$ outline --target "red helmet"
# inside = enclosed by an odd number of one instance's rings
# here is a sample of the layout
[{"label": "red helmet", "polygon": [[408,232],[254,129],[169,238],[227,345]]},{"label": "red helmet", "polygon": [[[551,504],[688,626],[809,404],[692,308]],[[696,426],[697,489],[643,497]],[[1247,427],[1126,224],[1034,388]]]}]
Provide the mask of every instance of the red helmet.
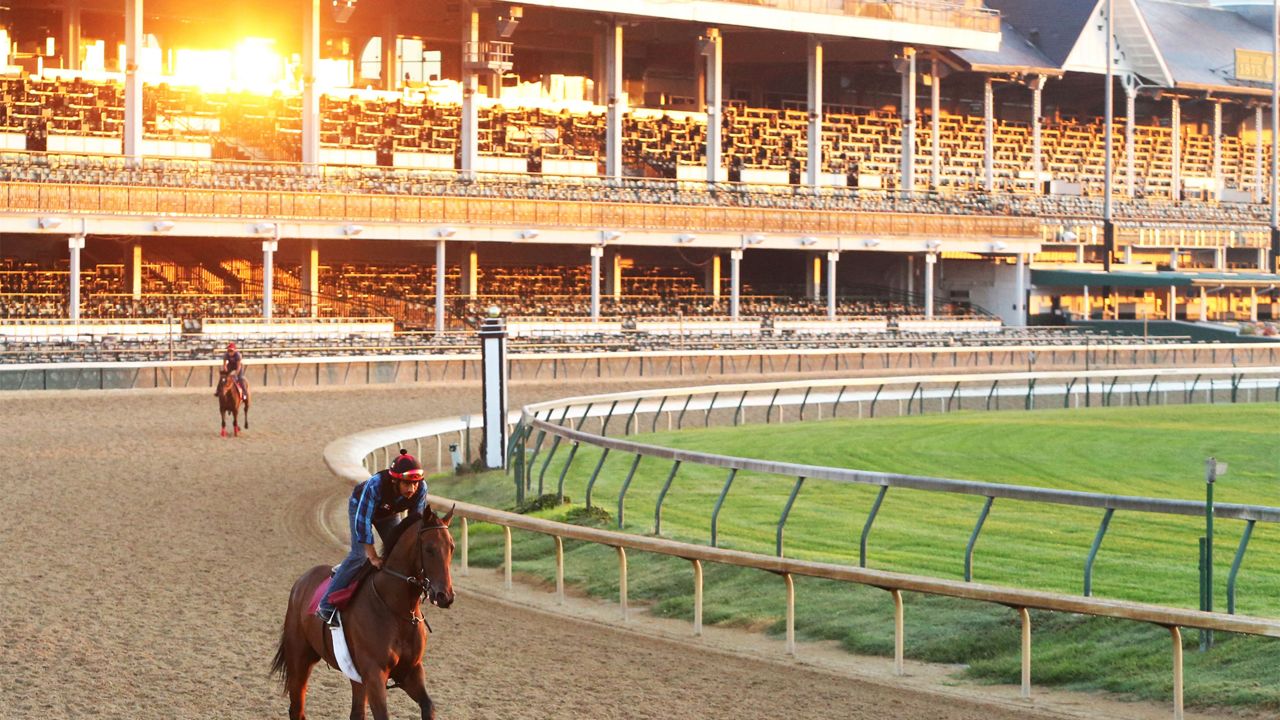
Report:
[{"label": "red helmet", "polygon": [[233,351],[237,349],[236,343],[232,341],[227,344],[227,350],[229,351]]}]

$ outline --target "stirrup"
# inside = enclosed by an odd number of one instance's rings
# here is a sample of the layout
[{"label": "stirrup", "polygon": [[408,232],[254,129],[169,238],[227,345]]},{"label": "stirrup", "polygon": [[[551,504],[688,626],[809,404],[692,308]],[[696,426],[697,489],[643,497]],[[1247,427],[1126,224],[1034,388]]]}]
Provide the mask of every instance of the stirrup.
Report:
[{"label": "stirrup", "polygon": [[315,614],[328,628],[341,628],[340,617],[337,608],[331,610],[326,614],[323,608],[318,608]]}]

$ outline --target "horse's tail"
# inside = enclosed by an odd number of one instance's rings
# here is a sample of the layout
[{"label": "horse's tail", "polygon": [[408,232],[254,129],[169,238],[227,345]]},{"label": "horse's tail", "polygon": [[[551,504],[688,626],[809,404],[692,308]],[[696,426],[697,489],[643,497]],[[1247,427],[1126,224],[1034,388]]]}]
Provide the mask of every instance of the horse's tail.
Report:
[{"label": "horse's tail", "polygon": [[287,623],[282,629],[280,641],[268,674],[277,676],[282,687],[287,687],[290,671],[285,648],[286,644]]}]

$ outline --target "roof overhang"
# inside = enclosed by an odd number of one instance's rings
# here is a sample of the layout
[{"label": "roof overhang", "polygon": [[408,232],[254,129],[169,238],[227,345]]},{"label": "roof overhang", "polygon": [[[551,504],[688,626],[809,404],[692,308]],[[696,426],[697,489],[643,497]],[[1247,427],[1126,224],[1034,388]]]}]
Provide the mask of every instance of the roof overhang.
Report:
[{"label": "roof overhang", "polygon": [[[687,0],[683,2],[663,2],[659,0],[611,0],[607,5],[597,0],[522,0],[522,4],[590,12],[684,21],[711,26],[732,26],[814,34],[829,37],[861,38],[916,45],[987,50],[993,51],[999,48],[1001,36],[998,25],[998,15],[994,13],[973,18],[973,29],[964,27],[962,22],[951,24],[926,24],[893,19],[822,12],[807,12],[750,4],[733,0]],[[995,22],[992,30],[979,29],[984,22]]]},{"label": "roof overhang", "polygon": [[1280,285],[1280,276],[1266,273],[1194,272],[1158,272],[1114,271],[1110,273],[1098,270],[1049,269],[1031,268],[1031,278],[1034,285],[1042,287],[1132,287],[1136,288],[1203,287],[1275,288]]}]

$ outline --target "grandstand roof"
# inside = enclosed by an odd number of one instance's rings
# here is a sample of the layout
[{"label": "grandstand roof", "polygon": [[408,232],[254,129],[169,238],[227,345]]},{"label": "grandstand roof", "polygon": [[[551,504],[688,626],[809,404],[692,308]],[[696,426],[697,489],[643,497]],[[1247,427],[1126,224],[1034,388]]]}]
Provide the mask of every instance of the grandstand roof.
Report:
[{"label": "grandstand roof", "polygon": [[1104,286],[1149,288],[1218,286],[1263,287],[1274,287],[1280,283],[1276,275],[1260,272],[1252,273],[1230,272],[1189,272],[1167,271],[1156,272],[1114,271],[1109,273],[1099,270],[1049,269],[1035,268],[1031,270],[1032,284],[1043,287],[1100,287]]},{"label": "grandstand roof", "polygon": [[955,55],[968,65],[969,70],[977,72],[989,72],[1012,71],[1046,74],[1061,74],[1060,66],[1043,53],[1036,45],[1009,22],[1001,21],[1002,38],[999,50],[995,51],[971,50],[956,50]]},{"label": "grandstand roof", "polygon": [[1137,0],[1161,55],[1172,76],[1175,87],[1197,90],[1222,90],[1237,93],[1270,94],[1270,88],[1253,83],[1237,81],[1234,77],[1235,52],[1236,48],[1271,52],[1271,35],[1235,12],[1204,6],[1196,6],[1161,0]]},{"label": "grandstand roof", "polygon": [[1043,0],[987,0],[986,5],[992,9],[999,10],[1003,21],[1009,25],[1035,49],[1052,63],[1051,67],[1061,68],[1077,44],[1096,5],[1098,0],[1054,0],[1050,2]]}]

